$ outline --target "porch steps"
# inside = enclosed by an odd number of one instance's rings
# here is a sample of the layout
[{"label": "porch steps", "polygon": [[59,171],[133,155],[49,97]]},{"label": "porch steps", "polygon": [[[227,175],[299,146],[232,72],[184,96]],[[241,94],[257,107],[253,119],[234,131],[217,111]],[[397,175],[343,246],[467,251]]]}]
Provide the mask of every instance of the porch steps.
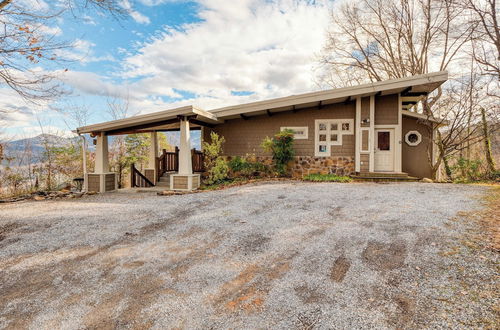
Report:
[{"label": "porch steps", "polygon": [[170,186],[170,175],[174,173],[164,173],[157,183],[156,182],[156,187],[162,187],[169,188]]},{"label": "porch steps", "polygon": [[403,172],[402,173],[382,172],[362,172],[357,175],[351,175],[352,178],[357,181],[381,182],[414,182],[419,181],[419,178],[415,177],[408,176],[408,174]]}]

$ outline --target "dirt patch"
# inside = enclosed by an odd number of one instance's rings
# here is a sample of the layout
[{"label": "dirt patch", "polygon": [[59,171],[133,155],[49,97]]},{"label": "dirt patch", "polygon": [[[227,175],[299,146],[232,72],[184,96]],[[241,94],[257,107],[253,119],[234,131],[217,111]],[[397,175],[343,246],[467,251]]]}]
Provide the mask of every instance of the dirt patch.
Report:
[{"label": "dirt patch", "polygon": [[331,270],[330,277],[334,282],[342,282],[346,274],[349,269],[351,264],[349,260],[343,256],[339,256],[335,261],[333,266]]},{"label": "dirt patch", "polygon": [[316,289],[310,287],[306,285],[304,285],[294,288],[296,294],[303,303],[308,304],[320,303],[324,303],[328,301],[328,297],[324,294],[320,292]]},{"label": "dirt patch", "polygon": [[406,247],[404,243],[398,242],[388,244],[374,241],[370,241],[362,254],[363,261],[367,263],[371,269],[382,271],[388,271],[400,268],[404,266],[406,255]]},{"label": "dirt patch", "polygon": [[21,224],[13,222],[0,226],[0,241],[4,240],[7,236],[9,233],[22,226]]},{"label": "dirt patch", "polygon": [[485,200],[487,208],[478,214],[478,219],[480,224],[484,231],[482,235],[485,241],[488,242],[488,247],[497,252],[500,252],[500,186],[496,186],[491,189],[489,193],[485,195]]},{"label": "dirt patch", "polygon": [[236,249],[240,250],[246,255],[248,254],[259,253],[265,250],[271,240],[271,238],[263,235],[259,233],[253,233],[248,235],[238,242]]},{"label": "dirt patch", "polygon": [[248,266],[242,271],[232,280],[223,285],[216,296],[213,300],[214,307],[222,312],[235,312],[241,310],[245,311],[249,313],[258,311],[262,306],[271,287],[273,281],[281,278],[289,270],[291,261],[295,257],[297,253],[270,260],[261,264],[253,264]]}]

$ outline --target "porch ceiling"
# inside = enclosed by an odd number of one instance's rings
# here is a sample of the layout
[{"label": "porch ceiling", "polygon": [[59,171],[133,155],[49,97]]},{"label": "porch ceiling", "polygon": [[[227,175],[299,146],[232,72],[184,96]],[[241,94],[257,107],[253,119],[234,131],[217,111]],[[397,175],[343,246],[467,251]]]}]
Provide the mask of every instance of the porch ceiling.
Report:
[{"label": "porch ceiling", "polygon": [[183,116],[191,118],[191,127],[199,127],[205,125],[209,126],[214,124],[221,123],[214,114],[192,106],[189,106],[168,110],[112,121],[81,127],[75,131],[80,134],[105,132],[108,135],[114,135],[135,133],[166,130],[179,129],[179,116]]}]

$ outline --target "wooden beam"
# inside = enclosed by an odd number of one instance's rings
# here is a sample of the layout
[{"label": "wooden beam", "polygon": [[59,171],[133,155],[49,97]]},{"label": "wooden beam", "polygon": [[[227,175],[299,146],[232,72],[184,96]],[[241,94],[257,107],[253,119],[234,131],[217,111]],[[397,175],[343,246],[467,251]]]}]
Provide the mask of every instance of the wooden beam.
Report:
[{"label": "wooden beam", "polygon": [[292,110],[295,114],[297,112],[296,105],[293,105],[292,108]]},{"label": "wooden beam", "polygon": [[404,101],[403,100],[402,105],[411,105],[416,104],[419,102],[415,101]]},{"label": "wooden beam", "polygon": [[408,92],[403,96],[412,97],[426,96],[429,94],[426,92]]},{"label": "wooden beam", "polygon": [[[168,129],[160,129],[156,131],[158,132],[173,132],[180,131],[180,129],[178,128],[172,128]],[[191,126],[190,131],[196,131],[201,130],[201,127],[192,127]]]},{"label": "wooden beam", "polygon": [[382,91],[378,91],[374,96],[374,97],[381,96],[382,95]]},{"label": "wooden beam", "polygon": [[138,125],[130,126],[118,129],[107,131],[104,133],[107,135],[112,135],[129,134],[133,133],[135,131],[139,130],[146,129],[158,126],[171,124],[179,122],[178,121],[177,117],[173,119],[153,122],[151,123]]},{"label": "wooden beam", "polygon": [[408,87],[401,92],[401,96],[406,96],[406,95],[412,88],[412,86]]},{"label": "wooden beam", "polygon": [[212,128],[214,127],[214,125],[207,123],[204,122],[196,119],[190,119],[189,121],[194,124],[207,127]]},{"label": "wooden beam", "polygon": [[270,117],[274,114],[268,109],[269,110],[266,110],[267,115]]},{"label": "wooden beam", "polygon": [[322,102],[324,101],[319,101],[318,106],[318,110],[322,109],[323,105]]},{"label": "wooden beam", "polygon": [[249,117],[243,114],[240,114],[240,117],[244,120],[248,120],[249,118]]},{"label": "wooden beam", "polygon": [[347,97],[347,98],[344,102],[345,105],[349,104],[351,101],[351,96]]}]

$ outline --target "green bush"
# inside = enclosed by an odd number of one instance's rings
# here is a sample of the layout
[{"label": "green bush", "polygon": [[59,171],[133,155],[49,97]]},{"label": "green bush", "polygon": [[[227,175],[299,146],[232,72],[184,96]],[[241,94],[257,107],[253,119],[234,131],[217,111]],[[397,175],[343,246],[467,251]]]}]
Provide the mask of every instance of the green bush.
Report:
[{"label": "green bush", "polygon": [[227,163],[221,155],[223,150],[222,146],[225,142],[224,137],[220,137],[217,133],[211,132],[211,143],[203,142],[204,162],[206,168],[207,174],[206,183],[210,185],[222,182],[228,178],[229,168]]},{"label": "green bush", "polygon": [[309,174],[305,176],[304,175],[303,180],[307,181],[318,182],[339,182],[344,183],[349,182],[353,181],[351,180],[353,179],[347,176],[340,176],[333,174]]},{"label": "green bush", "polygon": [[233,175],[234,176],[242,176],[246,177],[255,176],[268,171],[267,167],[263,164],[259,162],[255,161],[251,161],[247,158],[243,158],[239,156],[235,156],[237,157],[232,158],[228,163],[229,168]]},{"label": "green bush", "polygon": [[292,161],[295,154],[295,151],[293,146],[294,142],[294,134],[292,130],[283,130],[275,135],[273,138],[266,137],[262,142],[261,147],[267,152],[271,152],[273,160],[276,170],[278,174],[284,176],[287,172],[287,167],[289,162]]},{"label": "green bush", "polygon": [[455,180],[456,182],[460,182],[477,181],[483,179],[484,175],[481,172],[481,164],[482,164],[481,160],[472,160],[464,158],[459,158],[454,166],[451,167],[453,173],[456,173]]}]

